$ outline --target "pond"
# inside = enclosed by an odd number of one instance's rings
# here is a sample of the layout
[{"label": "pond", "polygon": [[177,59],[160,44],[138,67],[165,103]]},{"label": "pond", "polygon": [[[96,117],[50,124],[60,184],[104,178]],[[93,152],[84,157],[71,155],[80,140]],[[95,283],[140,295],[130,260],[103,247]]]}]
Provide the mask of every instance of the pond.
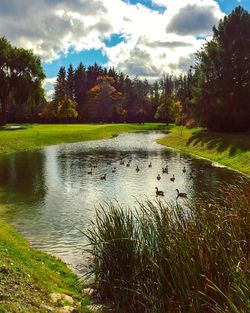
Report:
[{"label": "pond", "polygon": [[[4,217],[20,231],[34,246],[56,255],[72,266],[78,274],[84,271],[83,249],[86,242],[83,234],[86,230],[90,221],[94,216],[96,207],[111,200],[117,201],[121,204],[127,206],[135,206],[137,200],[150,199],[156,199],[155,186],[165,193],[164,200],[175,200],[177,194],[176,189],[188,194],[188,199],[195,201],[205,190],[219,196],[219,186],[226,183],[234,185],[239,179],[250,185],[249,180],[236,173],[225,168],[214,166],[211,162],[182,154],[157,144],[156,140],[164,135],[157,132],[149,133],[135,133],[123,134],[115,138],[88,142],[52,146],[33,152],[18,153],[0,158],[0,202],[8,207],[9,211]],[[168,173],[162,173],[162,168],[168,165]],[[106,180],[99,179],[106,174]],[[175,182],[169,179],[175,175]],[[160,181],[156,178],[159,173],[161,177]],[[135,171],[138,165],[139,171]],[[148,167],[151,162],[152,167]],[[184,201],[179,198],[179,202]]]}]

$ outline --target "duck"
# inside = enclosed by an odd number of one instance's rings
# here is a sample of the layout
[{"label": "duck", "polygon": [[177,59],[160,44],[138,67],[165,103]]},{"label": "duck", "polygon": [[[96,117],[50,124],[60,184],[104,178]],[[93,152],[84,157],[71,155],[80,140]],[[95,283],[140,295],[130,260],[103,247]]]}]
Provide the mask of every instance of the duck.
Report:
[{"label": "duck", "polygon": [[175,175],[173,173],[173,175],[170,179],[170,181],[174,182],[175,180]]},{"label": "duck", "polygon": [[156,196],[164,196],[164,192],[160,190],[158,190],[158,187],[155,187],[156,191]]},{"label": "duck", "polygon": [[152,162],[150,162],[148,166],[150,169],[152,166]]},{"label": "duck", "polygon": [[91,167],[90,171],[87,172],[87,174],[92,175],[92,169]]},{"label": "duck", "polygon": [[138,173],[140,169],[139,168],[137,164],[136,170]]},{"label": "duck", "polygon": [[184,165],[183,171],[182,169],[183,173],[186,173],[186,169]]},{"label": "duck", "polygon": [[179,192],[178,188],[177,190],[176,188],[177,194],[177,198],[175,199],[178,199],[178,197],[187,198],[187,194],[182,192]]},{"label": "duck", "polygon": [[130,165],[129,161],[126,165],[126,167],[129,167]]},{"label": "duck", "polygon": [[158,174],[156,178],[158,179],[156,180],[160,180],[161,178],[160,174]]},{"label": "duck", "polygon": [[124,165],[124,161],[122,159],[120,162],[120,165]]},{"label": "duck", "polygon": [[164,173],[168,174],[168,168],[166,167],[164,168],[162,168],[162,173]]},{"label": "duck", "polygon": [[116,168],[115,167],[112,169],[112,173],[115,173],[116,172]]},{"label": "duck", "polygon": [[105,174],[99,178],[102,180],[106,180],[106,174]]}]

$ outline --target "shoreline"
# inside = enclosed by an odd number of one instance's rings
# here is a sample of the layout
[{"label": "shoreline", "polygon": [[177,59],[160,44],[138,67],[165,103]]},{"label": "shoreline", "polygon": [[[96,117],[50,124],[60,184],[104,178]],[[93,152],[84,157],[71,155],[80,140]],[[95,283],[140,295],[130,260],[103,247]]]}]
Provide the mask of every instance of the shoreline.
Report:
[{"label": "shoreline", "polygon": [[[194,157],[203,159],[238,173],[243,176],[249,179],[250,177],[250,155],[250,148],[248,148],[250,138],[248,141],[249,132],[241,134],[235,133],[231,134],[206,132],[202,129],[193,128],[188,130],[185,126],[181,131],[181,126],[173,126],[170,130],[169,134],[157,140],[157,143],[168,148]],[[239,145],[243,143],[247,146],[242,149],[237,147],[238,141],[241,141]],[[220,140],[219,143],[214,144],[212,148],[207,147],[211,142]],[[235,153],[230,156],[230,149],[235,148]],[[223,136],[226,138],[227,142],[223,143]],[[220,153],[220,145],[224,147]],[[230,135],[232,138],[232,142],[230,142]],[[199,140],[199,136],[202,138]]]},{"label": "shoreline", "polygon": [[229,170],[237,173],[245,177],[246,178],[250,179],[250,175],[228,166],[218,162],[212,159],[199,155],[194,153],[188,152],[179,148],[174,147],[165,145],[165,144],[158,142],[158,141],[162,139],[159,139],[155,142],[158,144],[165,147],[170,150],[191,156],[198,159],[204,160],[210,162],[212,166],[223,168],[225,168]]}]

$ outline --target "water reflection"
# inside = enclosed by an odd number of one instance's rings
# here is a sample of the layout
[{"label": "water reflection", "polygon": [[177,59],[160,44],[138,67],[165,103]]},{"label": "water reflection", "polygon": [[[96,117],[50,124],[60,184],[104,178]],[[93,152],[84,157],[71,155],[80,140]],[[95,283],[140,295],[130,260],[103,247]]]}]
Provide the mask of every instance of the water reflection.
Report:
[{"label": "water reflection", "polygon": [[[0,189],[4,190],[0,195],[0,202],[8,204],[11,210],[11,214],[8,218],[34,245],[60,257],[75,267],[82,263],[82,249],[84,244],[83,235],[79,230],[85,231],[89,221],[94,215],[94,208],[105,201],[116,200],[126,206],[134,206],[137,199],[155,199],[155,186],[164,191],[166,200],[174,200],[177,194],[176,188],[188,194],[188,198],[194,201],[205,191],[217,194],[220,183],[234,184],[241,176],[224,168],[213,167],[210,162],[190,157],[168,149],[155,143],[156,139],[160,137],[160,133],[136,134],[125,134],[113,139],[48,147],[40,151],[17,154],[0,158]],[[162,174],[162,168],[168,165],[168,174]],[[170,178],[174,173],[175,181],[171,183]],[[99,179],[106,173],[106,180]],[[124,160],[125,165],[120,165],[120,160]],[[159,173],[161,177],[159,182],[156,178]],[[92,167],[92,174],[87,174]],[[245,183],[250,184],[246,178]],[[147,166],[152,162],[152,167]],[[139,171],[135,171],[138,165]],[[186,172],[182,172],[185,166]],[[116,171],[112,172],[115,167]],[[126,166],[129,162],[130,166]]]}]

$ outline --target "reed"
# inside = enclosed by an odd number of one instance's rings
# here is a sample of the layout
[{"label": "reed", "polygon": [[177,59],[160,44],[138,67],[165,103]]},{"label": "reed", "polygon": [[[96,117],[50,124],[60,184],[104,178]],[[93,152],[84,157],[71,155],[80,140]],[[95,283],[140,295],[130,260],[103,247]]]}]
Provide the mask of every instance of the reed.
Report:
[{"label": "reed", "polygon": [[250,189],[239,186],[229,189],[225,188],[220,192],[224,194],[224,199],[215,199],[210,195],[193,205],[187,203],[180,205],[176,202],[168,203],[159,201],[155,202],[150,201],[139,203],[137,209],[125,209],[117,204],[111,204],[107,207],[103,207],[97,210],[96,218],[92,223],[87,235],[89,242],[89,247],[88,251],[92,254],[94,261],[91,273],[95,278],[97,287],[101,296],[114,303],[116,312],[150,313],[181,312],[226,312],[243,313],[250,311],[250,215]]}]

